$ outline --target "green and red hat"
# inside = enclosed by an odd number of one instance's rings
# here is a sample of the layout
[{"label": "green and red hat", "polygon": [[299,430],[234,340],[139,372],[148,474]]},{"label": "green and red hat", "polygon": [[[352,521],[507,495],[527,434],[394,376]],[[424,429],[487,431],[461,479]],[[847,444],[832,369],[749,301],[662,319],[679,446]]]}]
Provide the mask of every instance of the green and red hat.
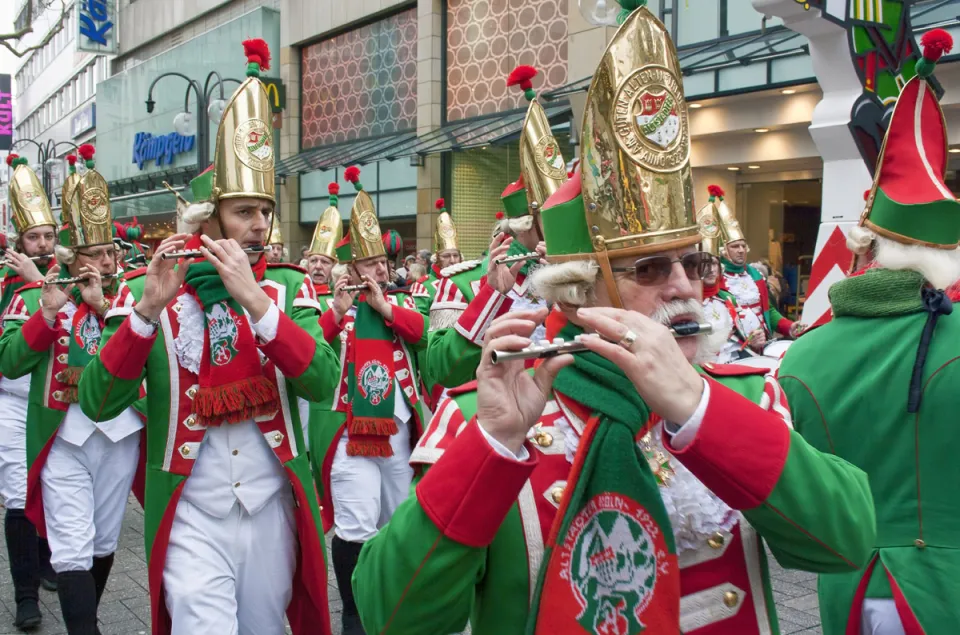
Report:
[{"label": "green and red hat", "polygon": [[945,120],[934,88],[929,81],[939,58],[953,47],[952,37],[941,28],[926,32],[921,39],[923,57],[916,65],[917,75],[908,81],[898,99],[883,143],[874,181],[860,223],[881,236],[905,244],[954,250],[960,242],[960,204],[945,183],[948,144]]},{"label": "green and red hat", "polygon": [[[525,184],[522,176],[515,182],[509,184],[501,194],[501,200],[503,208],[503,212],[507,218],[519,218],[530,215],[531,211],[528,203]],[[498,212],[498,218],[502,217]]]},{"label": "green and red hat", "polygon": [[336,245],[336,253],[338,262],[343,264],[351,262],[353,259],[350,241],[350,236],[349,233],[341,239]]},{"label": "green and red hat", "polygon": [[401,253],[403,246],[403,242],[400,233],[396,230],[390,229],[384,233],[382,238],[386,252],[389,256],[394,257]]}]

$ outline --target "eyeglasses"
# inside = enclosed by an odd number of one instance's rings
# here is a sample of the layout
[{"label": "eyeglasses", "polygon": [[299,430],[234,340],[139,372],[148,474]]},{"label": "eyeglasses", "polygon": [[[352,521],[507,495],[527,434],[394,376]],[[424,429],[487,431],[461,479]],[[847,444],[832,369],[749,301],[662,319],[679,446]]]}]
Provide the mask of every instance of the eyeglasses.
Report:
[{"label": "eyeglasses", "polygon": [[638,259],[632,267],[616,268],[610,268],[614,273],[633,273],[638,284],[645,286],[651,286],[663,283],[671,276],[673,264],[679,262],[682,266],[688,279],[692,281],[699,280],[705,276],[712,262],[712,256],[705,252],[693,252],[684,255],[678,259],[672,259],[666,256],[654,256]]},{"label": "eyeglasses", "polygon": [[93,260],[99,260],[105,258],[116,258],[118,251],[115,247],[109,247],[105,248],[90,251],[84,250],[77,250],[78,254]]}]

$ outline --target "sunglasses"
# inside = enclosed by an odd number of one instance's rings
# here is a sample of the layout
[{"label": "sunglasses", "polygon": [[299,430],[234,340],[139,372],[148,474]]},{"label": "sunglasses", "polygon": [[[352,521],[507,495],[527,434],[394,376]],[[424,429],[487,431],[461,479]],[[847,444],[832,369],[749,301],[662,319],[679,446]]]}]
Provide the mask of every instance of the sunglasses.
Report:
[{"label": "sunglasses", "polygon": [[116,248],[112,247],[90,251],[86,250],[77,250],[77,253],[91,259],[96,260],[102,259],[106,257],[115,258],[119,252]]},{"label": "sunglasses", "polygon": [[684,255],[678,259],[672,259],[667,256],[653,256],[638,259],[632,267],[610,268],[614,273],[633,273],[637,283],[644,286],[649,286],[661,284],[669,278],[672,272],[673,264],[679,262],[682,266],[687,277],[691,281],[699,280],[706,275],[714,258],[706,252],[693,252]]}]

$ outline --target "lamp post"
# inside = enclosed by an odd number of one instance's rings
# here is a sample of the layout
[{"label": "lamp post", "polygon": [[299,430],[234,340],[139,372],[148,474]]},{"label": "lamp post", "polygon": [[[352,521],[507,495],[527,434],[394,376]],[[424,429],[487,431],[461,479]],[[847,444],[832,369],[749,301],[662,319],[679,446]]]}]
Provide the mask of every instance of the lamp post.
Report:
[{"label": "lamp post", "polygon": [[63,169],[62,161],[57,158],[59,146],[65,146],[77,150],[77,145],[67,141],[55,142],[51,139],[41,143],[31,139],[19,139],[11,145],[11,153],[19,144],[26,143],[31,144],[36,147],[38,154],[38,164],[33,166],[35,172],[40,174],[43,187],[51,201],[55,200],[52,188],[51,178],[56,171]]},{"label": "lamp post", "polygon": [[[152,113],[156,103],[153,99],[152,92],[156,84],[165,77],[179,77],[187,82],[183,111],[174,118],[174,127],[178,134],[188,136],[195,126],[197,139],[197,173],[206,170],[210,162],[209,149],[210,120],[219,121],[226,106],[223,87],[225,82],[235,82],[240,85],[240,80],[231,78],[223,79],[218,72],[212,71],[208,75],[202,87],[199,81],[178,72],[167,72],[154,79],[149,88],[146,103],[147,113]],[[195,121],[189,107],[191,91],[196,95],[198,116]],[[219,98],[211,101],[211,96],[216,88],[219,92]]]}]

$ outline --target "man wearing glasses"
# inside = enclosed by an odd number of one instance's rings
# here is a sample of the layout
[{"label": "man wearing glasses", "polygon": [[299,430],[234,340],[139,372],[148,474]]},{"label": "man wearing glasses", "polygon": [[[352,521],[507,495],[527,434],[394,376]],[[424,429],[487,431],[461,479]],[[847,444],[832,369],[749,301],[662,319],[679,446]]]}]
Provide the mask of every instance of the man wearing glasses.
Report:
[{"label": "man wearing glasses", "polygon": [[[668,633],[741,635],[778,632],[761,534],[784,566],[819,571],[851,571],[866,561],[874,531],[872,498],[863,472],[815,450],[789,429],[789,413],[775,380],[757,369],[692,364],[718,348],[711,335],[679,337],[670,331],[702,320],[701,277],[709,257],[696,249],[701,239],[695,219],[680,67],[663,25],[643,7],[625,16],[589,89],[583,127],[583,167],[545,203],[542,215],[549,265],[533,274],[533,285],[555,309],[509,313],[487,329],[476,386],[456,388],[439,408],[410,460],[424,470],[413,493],[364,549],[352,582],[366,632],[434,634],[456,632],[471,624],[473,633]],[[531,373],[522,360],[499,357],[529,347],[534,329],[545,320],[548,340],[582,337],[585,352],[548,358]],[[640,79],[659,84],[646,94]]]},{"label": "man wearing glasses", "polygon": [[[52,266],[42,282],[25,286],[16,294],[4,314],[4,329],[0,341],[0,369],[6,377],[30,376],[32,388],[28,404],[27,455],[29,465],[26,512],[38,528],[46,529],[63,617],[69,635],[95,633],[98,606],[113,563],[126,504],[139,457],[141,421],[132,408],[126,408],[108,420],[94,422],[80,410],[77,385],[82,371],[98,352],[104,320],[117,288],[117,250],[113,242],[107,183],[88,158],[87,170],[63,200],[62,226],[56,252],[59,264]],[[66,278],[78,279],[72,283],[58,282]]]}]

